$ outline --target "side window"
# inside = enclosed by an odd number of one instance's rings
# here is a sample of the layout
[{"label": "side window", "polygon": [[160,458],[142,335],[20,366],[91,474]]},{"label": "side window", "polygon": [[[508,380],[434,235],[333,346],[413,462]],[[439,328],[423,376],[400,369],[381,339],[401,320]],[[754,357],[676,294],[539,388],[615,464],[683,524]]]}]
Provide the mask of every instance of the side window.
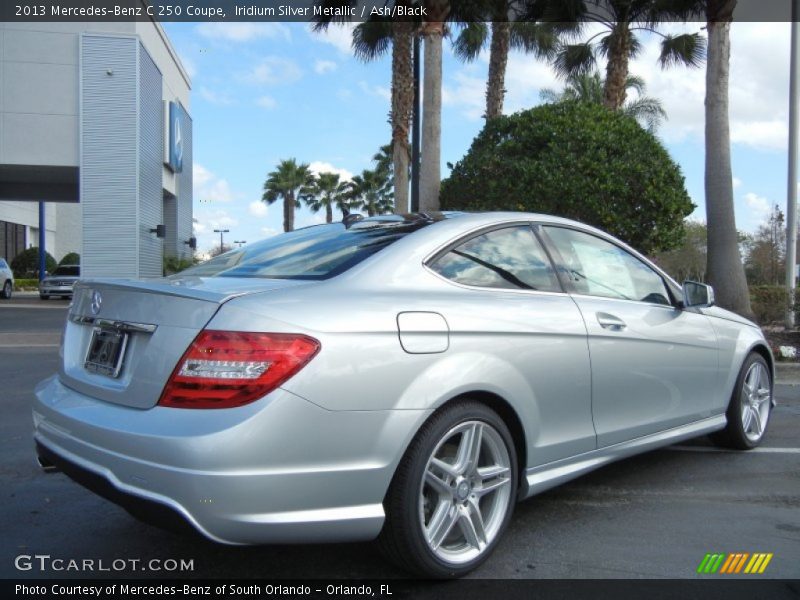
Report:
[{"label": "side window", "polygon": [[577,293],[589,295],[640,301],[670,306],[669,293],[661,276],[644,263],[620,247],[592,235],[566,228],[548,226],[544,229],[560,254],[564,264],[559,265]]},{"label": "side window", "polygon": [[466,285],[491,288],[520,289],[555,292],[561,291],[556,275],[548,258],[529,226],[515,226],[491,231],[472,238],[454,248],[434,261],[429,267],[447,279]]}]

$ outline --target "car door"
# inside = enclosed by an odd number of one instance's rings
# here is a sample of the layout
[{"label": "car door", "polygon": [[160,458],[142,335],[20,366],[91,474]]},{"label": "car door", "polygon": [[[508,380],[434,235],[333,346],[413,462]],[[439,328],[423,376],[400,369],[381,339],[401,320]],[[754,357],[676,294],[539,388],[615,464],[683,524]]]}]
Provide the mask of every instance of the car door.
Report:
[{"label": "car door", "polygon": [[552,263],[528,222],[499,226],[473,233],[451,244],[426,263],[429,269],[449,282],[463,288],[456,295],[457,301],[442,309],[450,329],[450,352],[474,356],[476,369],[488,354],[500,361],[507,372],[521,375],[526,385],[513,387],[519,394],[513,399],[525,424],[528,448],[528,467],[536,466],[596,449],[596,438],[591,415],[591,376],[585,327],[580,312],[559,281]]},{"label": "car door", "polygon": [[655,269],[619,245],[591,233],[567,227],[545,226],[543,230],[546,243],[552,247],[552,253],[571,295],[581,312],[587,328],[592,375],[592,412],[599,447],[613,445],[711,416],[718,366],[718,353],[716,336],[707,317],[698,312],[677,307],[666,281]]}]

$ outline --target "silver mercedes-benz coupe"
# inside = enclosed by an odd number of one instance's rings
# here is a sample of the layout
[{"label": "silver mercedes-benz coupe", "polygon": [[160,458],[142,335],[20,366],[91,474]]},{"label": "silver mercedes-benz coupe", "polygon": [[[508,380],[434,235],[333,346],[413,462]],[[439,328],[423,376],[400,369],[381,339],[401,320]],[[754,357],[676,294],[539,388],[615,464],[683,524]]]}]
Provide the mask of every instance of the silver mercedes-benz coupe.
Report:
[{"label": "silver mercedes-benz coupe", "polygon": [[773,358],[758,326],[714,305],[712,289],[689,281],[681,286],[636,251],[597,229],[560,218],[523,213],[437,214],[348,219],[280,235],[227,253],[170,278],[149,281],[87,280],[77,283],[64,334],[60,371],[37,386],[33,414],[37,452],[43,467],[60,470],[144,519],[171,526],[183,524],[218,542],[237,544],[374,540],[394,562],[414,573],[437,577],[463,576],[489,556],[507,526],[516,502],[615,460],[708,433],[719,443],[746,450],[760,444],[772,407]]}]

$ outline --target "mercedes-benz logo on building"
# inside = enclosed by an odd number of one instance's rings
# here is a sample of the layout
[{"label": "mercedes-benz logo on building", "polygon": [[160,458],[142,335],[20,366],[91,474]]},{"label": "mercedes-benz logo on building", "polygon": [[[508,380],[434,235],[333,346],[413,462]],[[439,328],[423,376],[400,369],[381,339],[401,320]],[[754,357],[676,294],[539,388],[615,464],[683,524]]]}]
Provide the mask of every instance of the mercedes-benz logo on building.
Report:
[{"label": "mercedes-benz logo on building", "polygon": [[181,131],[180,117],[176,116],[173,123],[174,131],[174,152],[177,164],[182,167],[183,148],[182,129]]},{"label": "mercedes-benz logo on building", "polygon": [[91,304],[90,306],[92,314],[96,315],[100,312],[102,303],[102,297],[99,291],[93,290],[91,294]]}]

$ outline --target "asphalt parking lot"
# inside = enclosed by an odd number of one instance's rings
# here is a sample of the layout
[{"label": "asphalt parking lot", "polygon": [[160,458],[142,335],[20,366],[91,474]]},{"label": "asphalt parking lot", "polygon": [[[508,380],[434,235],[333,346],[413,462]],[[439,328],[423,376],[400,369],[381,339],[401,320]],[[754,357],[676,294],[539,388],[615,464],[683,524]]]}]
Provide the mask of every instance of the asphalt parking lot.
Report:
[{"label": "asphalt parking lot", "polygon": [[[492,559],[471,576],[481,578],[727,578],[738,576],[698,575],[695,571],[706,553],[763,552],[774,555],[765,573],[746,577],[800,579],[800,386],[780,384],[775,388],[779,406],[774,410],[764,448],[746,453],[716,451],[705,438],[621,461],[518,505],[510,528]],[[0,400],[4,416],[0,421],[0,491],[3,502],[2,546],[0,550],[0,578],[92,577],[164,577],[164,571],[141,571],[141,566],[113,573],[17,570],[15,557],[36,554],[65,559],[125,560],[180,559],[193,561],[192,572],[169,572],[169,576],[352,579],[405,577],[382,561],[371,544],[262,547],[241,548],[219,546],[140,524],[122,510],[78,486],[61,474],[43,474],[36,465],[31,437],[30,403],[34,384],[57,370],[60,329],[66,314],[67,302],[19,296],[8,302],[0,301]]]}]

